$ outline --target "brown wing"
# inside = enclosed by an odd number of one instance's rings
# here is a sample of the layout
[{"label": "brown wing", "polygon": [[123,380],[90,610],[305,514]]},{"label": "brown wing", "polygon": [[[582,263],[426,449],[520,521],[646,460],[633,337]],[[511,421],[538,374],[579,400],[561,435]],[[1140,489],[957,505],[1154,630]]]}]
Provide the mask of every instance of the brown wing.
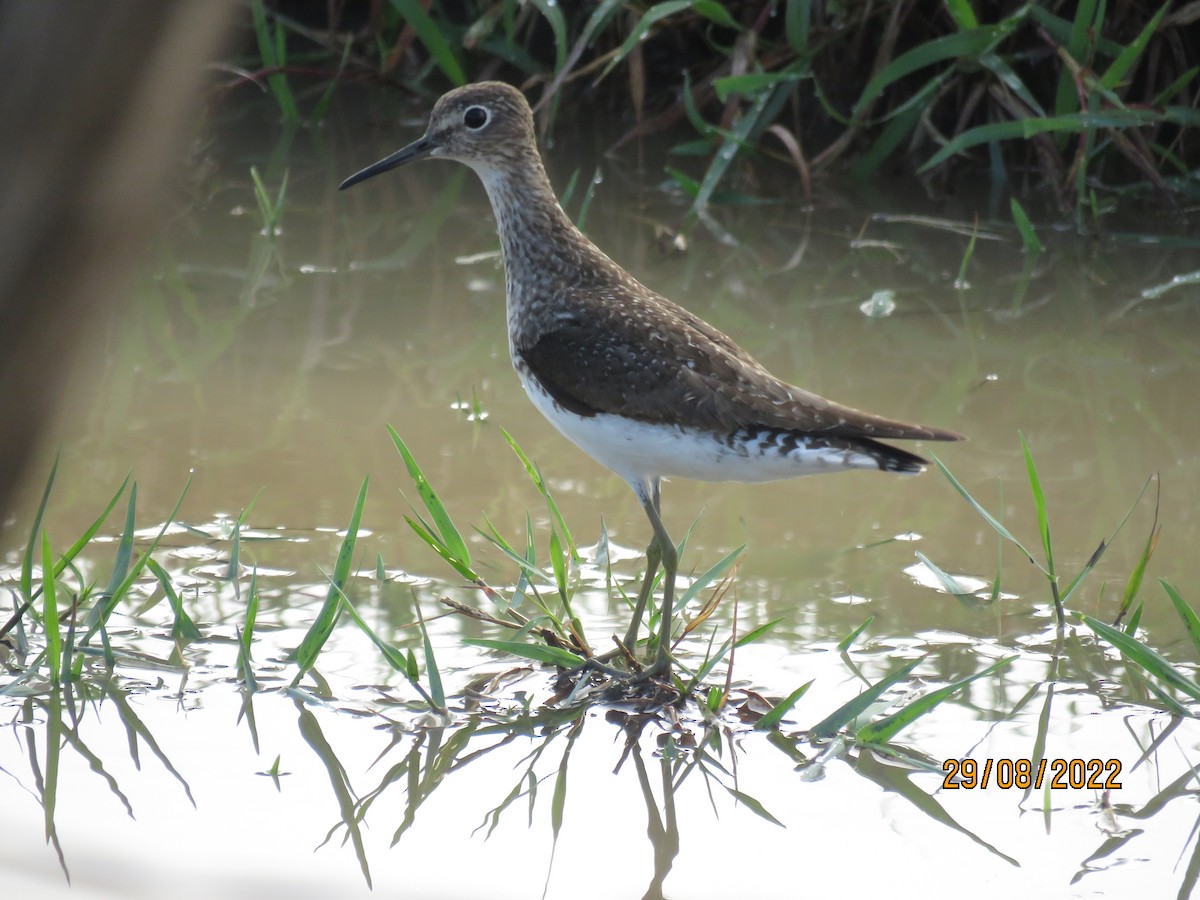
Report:
[{"label": "brown wing", "polygon": [[582,415],[612,413],[644,422],[678,424],[721,433],[756,426],[850,438],[959,440],[955,433],[879,417],[837,404],[777,379],[725,335],[671,302],[648,293],[616,308],[608,304],[591,304],[586,319],[562,317],[554,329],[541,333],[532,344],[517,350],[530,372],[562,407]]}]

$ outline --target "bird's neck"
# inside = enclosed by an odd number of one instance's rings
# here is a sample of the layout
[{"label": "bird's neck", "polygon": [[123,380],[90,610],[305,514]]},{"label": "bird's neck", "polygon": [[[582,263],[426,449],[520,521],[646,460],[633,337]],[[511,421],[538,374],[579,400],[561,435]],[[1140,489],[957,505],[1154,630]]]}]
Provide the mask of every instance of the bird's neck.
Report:
[{"label": "bird's neck", "polygon": [[[519,330],[540,329],[540,324],[560,313],[571,287],[599,279],[612,263],[591,241],[578,230],[560,206],[538,154],[533,150],[525,157],[503,166],[476,168],[488,194],[497,223],[504,260],[510,336],[520,344]],[[528,333],[525,338],[536,339],[536,333]]]}]

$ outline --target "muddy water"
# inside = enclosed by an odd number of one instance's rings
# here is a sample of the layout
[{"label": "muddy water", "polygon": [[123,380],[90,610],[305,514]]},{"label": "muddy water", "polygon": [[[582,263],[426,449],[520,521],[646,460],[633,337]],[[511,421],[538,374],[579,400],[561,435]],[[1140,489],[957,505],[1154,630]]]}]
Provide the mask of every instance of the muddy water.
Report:
[{"label": "muddy water", "polygon": [[[1117,660],[1076,623],[1057,646],[1046,580],[935,471],[908,480],[865,472],[761,486],[666,484],[664,518],[677,536],[694,523],[683,566],[696,574],[745,543],[733,593],[712,619],[722,635],[778,620],[769,638],[737,652],[734,683],[777,698],[814,679],[780,741],[688,720],[674,736],[651,723],[637,740],[622,711],[542,712],[547,678],[459,641],[497,635],[478,623],[447,616],[431,627],[449,693],[502,672],[514,682],[442,729],[421,730],[413,692],[350,623],[337,628],[317,668],[324,680],[300,698],[280,692],[295,671],[286,660],[318,607],[361,479],[371,477],[353,599],[384,637],[420,652],[412,604],[432,615],[442,594],[485,606],[405,525],[407,476],[385,430],[389,423],[404,437],[465,534],[488,521],[520,547],[529,511],[540,548],[547,542],[545,507],[500,433],[508,430],[542,469],[581,547],[609,535],[617,577],[634,577],[647,525],[629,488],[558,437],[524,399],[506,356],[502,273],[482,188],[447,163],[398,172],[341,195],[336,181],[412,135],[300,135],[286,157],[291,182],[278,237],[263,236],[246,171],[254,162],[273,186],[283,175],[268,146],[224,145],[220,168],[164,231],[127,303],[91,340],[42,463],[63,454],[46,521],[53,540],[65,544],[86,527],[131,468],[138,483],[138,524],[161,524],[192,471],[191,485],[162,555],[208,638],[172,659],[168,605],[120,611],[115,628],[131,655],[103,699],[13,693],[3,708],[13,723],[0,763],[12,775],[1,810],[4,870],[41,893],[63,888],[55,852],[42,841],[48,822],[81,893],[329,896],[374,886],[413,896],[575,896],[791,896],[798,886],[844,886],[867,858],[899,896],[957,895],[964,878],[1042,895],[1124,895],[1150,877],[1180,887],[1193,842],[1187,772],[1200,732],[1150,709]],[[1158,478],[1069,606],[1110,621],[1151,528],[1158,485],[1162,531],[1142,589],[1144,638],[1186,668],[1196,657],[1157,579],[1172,581],[1192,603],[1200,495],[1200,292],[1186,285],[1154,297],[1156,288],[1200,267],[1197,247],[1116,233],[1100,240],[1046,232],[1047,254],[1027,261],[1003,221],[988,225],[986,201],[929,204],[911,196],[827,191],[810,211],[787,194],[779,205],[720,212],[734,248],[695,228],[684,253],[664,252],[655,226],[679,226],[682,210],[628,159],[605,159],[585,226],[595,241],[646,283],[726,330],[778,375],[842,402],[967,433],[968,443],[927,447],[1040,558],[1042,552],[1019,434],[1029,443],[1048,503],[1055,564],[1068,582],[1117,526],[1150,476]],[[912,688],[937,687],[1012,654],[1016,661],[902,732],[898,744],[931,760],[1029,758],[1043,720],[1047,758],[1120,760],[1123,786],[1102,809],[1100,791],[940,790],[941,777],[892,769],[867,753],[807,744],[801,733],[883,674],[928,652]],[[264,603],[255,654],[264,688],[245,715],[232,649],[246,600],[225,581],[231,521],[250,506],[240,563],[258,568]],[[984,585],[1000,570],[1003,601],[969,604],[940,590],[914,553]],[[595,584],[576,601],[590,633],[602,639],[624,623],[624,607]],[[476,535],[471,544],[482,577],[502,587],[517,577],[505,558]],[[30,521],[25,513],[3,532],[10,585]],[[106,582],[112,543],[95,546],[84,573]],[[895,292],[892,315],[868,317],[861,306],[879,291]],[[490,731],[488,715],[512,715],[528,701],[530,719]],[[871,615],[873,621],[847,657],[833,647]],[[52,800],[44,796],[50,746],[61,747]],[[1171,727],[1173,742],[1133,768],[1157,735]],[[976,211],[983,230],[960,280],[969,233]],[[551,165],[560,187],[576,166],[563,152]],[[576,147],[584,181],[599,157]],[[394,581],[372,581],[378,557]]]}]

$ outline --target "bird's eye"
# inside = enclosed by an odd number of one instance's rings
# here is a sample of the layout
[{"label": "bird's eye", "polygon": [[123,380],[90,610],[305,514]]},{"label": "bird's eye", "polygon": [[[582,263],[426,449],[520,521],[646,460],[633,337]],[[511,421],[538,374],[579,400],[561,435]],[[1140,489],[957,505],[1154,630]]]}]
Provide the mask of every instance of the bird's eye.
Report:
[{"label": "bird's eye", "polygon": [[463,119],[465,125],[472,130],[477,130],[486,125],[489,119],[489,113],[484,107],[478,106],[472,106],[465,111]]}]

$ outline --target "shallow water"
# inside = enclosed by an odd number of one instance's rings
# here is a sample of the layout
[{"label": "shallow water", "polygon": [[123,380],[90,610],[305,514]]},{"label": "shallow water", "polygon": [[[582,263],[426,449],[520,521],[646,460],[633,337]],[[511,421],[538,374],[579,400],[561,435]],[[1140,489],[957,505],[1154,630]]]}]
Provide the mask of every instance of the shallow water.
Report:
[{"label": "shallow water", "polygon": [[[761,486],[672,483],[664,487],[664,518],[676,536],[694,524],[682,567],[695,575],[745,543],[734,588],[712,619],[718,639],[778,619],[768,638],[736,651],[733,685],[777,699],[814,680],[777,737],[687,717],[674,732],[627,709],[547,710],[549,675],[460,640],[503,634],[455,615],[431,621],[431,640],[450,695],[493,675],[504,679],[442,728],[428,728],[413,690],[344,617],[300,695],[283,692],[296,668],[286,659],[316,613],[363,475],[371,479],[351,599],[380,635],[424,659],[413,604],[432,617],[443,594],[487,608],[404,524],[414,492],[384,426],[397,428],[466,535],[485,581],[511,586],[517,572],[469,526],[490,523],[521,547],[528,510],[543,554],[549,532],[543,503],[500,433],[507,429],[539,465],[581,547],[609,536],[617,577],[635,578],[647,524],[629,488],[559,438],[523,397],[508,361],[496,239],[481,187],[448,164],[400,171],[339,195],[336,182],[413,135],[348,129],[360,117],[346,110],[327,132],[300,133],[275,162],[269,129],[218,144],[216,168],[165,231],[123,309],[90,342],[37,477],[63,452],[45,523],[57,547],[82,532],[132,467],[142,529],[162,523],[194,470],[181,513],[158,554],[206,637],[174,657],[168,604],[118,610],[109,633],[129,654],[96,696],[12,692],[0,765],[10,776],[0,812],[4,880],[48,896],[67,892],[48,826],[79,895],[347,896],[367,887],[422,896],[768,896],[886,881],[893,896],[958,896],[963,883],[1042,896],[1126,896],[1152,882],[1185,891],[1198,865],[1191,770],[1200,730],[1169,718],[1088,629],[1072,621],[1058,642],[1046,582],[1010,543],[1001,548],[1001,602],[968,604],[942,591],[914,552],[988,590],[998,564],[997,535],[935,469],[918,479],[859,473]],[[969,236],[906,214],[970,223],[987,205],[964,198],[933,205],[911,194],[824,194],[810,212],[789,196],[779,205],[719,212],[735,248],[696,228],[686,253],[662,253],[654,225],[678,225],[682,212],[630,158],[600,159],[601,138],[569,149],[585,178],[599,159],[603,173],[585,223],[596,242],[643,281],[729,332],[777,374],[844,403],[965,432],[968,443],[927,447],[1040,558],[1040,542],[1019,434],[1029,442],[1048,502],[1057,569],[1070,581],[1157,473],[1162,531],[1143,586],[1142,637],[1190,672],[1196,657],[1157,579],[1172,581],[1193,604],[1200,454],[1200,290],[1149,291],[1199,267],[1196,247],[1167,241],[1047,233],[1048,254],[1028,265],[1010,228],[987,222],[960,285],[955,285]],[[906,699],[1017,656],[1006,670],[980,680],[901,732],[895,745],[930,761],[1028,759],[1042,730],[1048,759],[1119,759],[1121,790],[942,789],[940,775],[909,771],[860,749],[807,741],[804,732],[871,682],[925,653]],[[1153,524],[1154,485],[1068,606],[1110,622]],[[262,593],[254,653],[261,690],[248,709],[236,681],[236,644],[252,565]],[[247,173],[253,163],[276,185],[287,163],[290,187],[277,238],[262,236]],[[592,637],[622,630],[626,613],[598,579],[576,596],[577,610]],[[107,583],[124,500],[87,556],[86,576]],[[12,585],[29,526],[28,511],[0,535]],[[227,580],[232,519],[252,505],[240,546],[241,594]],[[873,319],[860,306],[880,291],[894,291],[895,312]],[[565,186],[575,165],[561,148],[551,158],[554,182]],[[871,615],[874,620],[846,655],[835,645]],[[374,580],[377,555],[393,580]],[[707,632],[684,655],[702,656]]]}]

